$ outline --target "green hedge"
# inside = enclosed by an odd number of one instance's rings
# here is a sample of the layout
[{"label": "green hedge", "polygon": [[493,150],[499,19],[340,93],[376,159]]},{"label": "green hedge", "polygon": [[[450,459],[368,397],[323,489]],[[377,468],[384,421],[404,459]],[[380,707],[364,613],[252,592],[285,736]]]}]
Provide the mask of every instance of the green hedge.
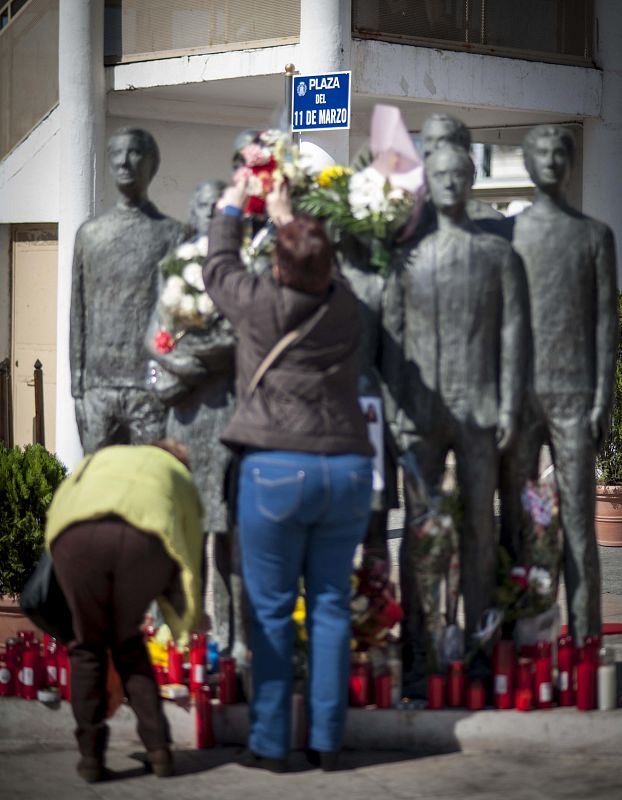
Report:
[{"label": "green hedge", "polygon": [[34,445],[9,449],[0,444],[0,595],[18,596],[41,554],[44,540],[45,516],[55,490],[67,472],[64,465],[41,445]]}]

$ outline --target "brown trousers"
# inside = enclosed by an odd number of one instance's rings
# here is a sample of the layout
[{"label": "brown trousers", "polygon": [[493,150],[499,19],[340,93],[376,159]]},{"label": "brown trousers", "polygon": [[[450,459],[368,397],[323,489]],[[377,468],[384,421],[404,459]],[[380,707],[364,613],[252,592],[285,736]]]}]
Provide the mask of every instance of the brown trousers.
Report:
[{"label": "brown trousers", "polygon": [[66,529],[52,544],[52,555],[56,573],[72,613],[76,642],[70,651],[71,669],[71,703],[77,726],[75,733],[81,755],[103,757],[109,731],[105,722],[107,701],[106,693],[107,649],[111,651],[113,662],[120,676],[126,696],[138,720],[138,734],[148,751],[166,748],[170,741],[169,730],[151,664],[139,628],[148,604],[173,584],[178,576],[178,567],[168,555],[157,536],[140,531],[115,516],[74,525]]}]

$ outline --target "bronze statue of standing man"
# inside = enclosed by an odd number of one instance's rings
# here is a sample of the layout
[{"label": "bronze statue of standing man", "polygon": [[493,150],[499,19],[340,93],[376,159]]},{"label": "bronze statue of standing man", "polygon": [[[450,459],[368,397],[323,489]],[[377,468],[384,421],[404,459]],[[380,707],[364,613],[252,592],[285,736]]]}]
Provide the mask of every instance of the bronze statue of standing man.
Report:
[{"label": "bronze statue of standing man", "polygon": [[571,133],[561,126],[543,125],[531,129],[524,141],[524,162],[536,187],[534,204],[516,217],[512,244],[523,260],[529,289],[533,351],[524,422],[517,443],[516,456],[521,479],[536,477],[541,444],[550,443],[560,496],[560,514],[564,537],[564,573],[570,631],[579,647],[587,635],[600,636],[601,621],[600,602],[600,572],[594,524],[595,456],[607,432],[612,400],[617,340],[617,296],[615,246],[611,229],[569,207],[564,194],[574,159],[575,146]]},{"label": "bronze statue of standing man", "polygon": [[81,443],[86,454],[112,444],[151,442],[164,434],[165,410],[156,397],[146,389],[147,355],[144,346],[144,338],[158,295],[159,274],[158,263],[181,236],[181,224],[160,212],[148,199],[147,189],[159,166],[159,150],[151,134],[141,129],[123,128],[114,133],[107,144],[110,167],[120,198],[113,208],[85,222],[77,232],[74,251],[70,321],[70,360],[72,391]]},{"label": "bronze statue of standing man", "polygon": [[[421,477],[431,492],[439,492],[449,449],[455,452],[458,482],[464,505],[464,523],[460,538],[460,581],[465,611],[465,632],[468,639],[474,632],[483,612],[494,605],[497,559],[497,538],[492,502],[497,484],[499,452],[507,447],[515,435],[524,379],[526,301],[520,263],[507,240],[479,229],[467,216],[466,207],[473,177],[473,166],[466,149],[448,143],[431,152],[425,163],[431,200],[437,213],[438,229],[406,253],[402,272],[405,326],[403,343],[405,362],[398,394],[404,420],[401,433],[403,447],[415,457]],[[413,564],[415,545],[413,529],[406,525],[401,553],[402,595],[406,618],[402,628],[404,648],[404,692],[414,698],[425,694],[425,669],[421,647],[429,649]]]}]

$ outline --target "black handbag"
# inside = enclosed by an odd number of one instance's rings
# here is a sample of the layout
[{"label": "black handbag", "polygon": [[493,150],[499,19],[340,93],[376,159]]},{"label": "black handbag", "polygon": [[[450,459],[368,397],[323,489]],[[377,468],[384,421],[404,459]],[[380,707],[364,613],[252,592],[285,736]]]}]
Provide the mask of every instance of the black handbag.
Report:
[{"label": "black handbag", "polygon": [[33,572],[26,583],[20,597],[19,604],[24,614],[39,628],[63,643],[67,643],[75,638],[72,622],[72,615],[63,592],[55,574],[52,560],[48,551],[44,550]]}]

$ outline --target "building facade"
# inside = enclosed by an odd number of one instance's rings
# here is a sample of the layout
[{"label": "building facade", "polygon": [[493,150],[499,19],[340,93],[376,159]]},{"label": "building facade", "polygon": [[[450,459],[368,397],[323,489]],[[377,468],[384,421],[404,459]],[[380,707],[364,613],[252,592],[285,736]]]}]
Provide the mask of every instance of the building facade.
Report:
[{"label": "building facade", "polygon": [[[0,0],[0,361],[9,360],[15,443],[31,441],[34,395],[32,368],[37,357],[43,363],[46,442],[71,468],[81,456],[70,395],[68,337],[72,250],[75,232],[83,220],[114,202],[115,191],[105,167],[105,142],[112,131],[126,124],[149,128],[161,146],[162,162],[149,194],[164,212],[185,220],[191,192],[200,180],[228,177],[233,138],[242,129],[282,125],[286,65],[293,64],[300,74],[352,70],[352,129],[301,135],[335,161],[343,164],[366,138],[372,108],[378,101],[399,106],[410,130],[416,133],[427,115],[443,109],[464,119],[477,143],[517,147],[530,126],[551,121],[573,125],[579,147],[571,194],[575,205],[612,226],[618,242],[622,241],[622,217],[619,204],[622,179],[622,4],[615,0],[305,0],[123,0]],[[502,187],[482,181],[483,196],[503,197]]]}]

